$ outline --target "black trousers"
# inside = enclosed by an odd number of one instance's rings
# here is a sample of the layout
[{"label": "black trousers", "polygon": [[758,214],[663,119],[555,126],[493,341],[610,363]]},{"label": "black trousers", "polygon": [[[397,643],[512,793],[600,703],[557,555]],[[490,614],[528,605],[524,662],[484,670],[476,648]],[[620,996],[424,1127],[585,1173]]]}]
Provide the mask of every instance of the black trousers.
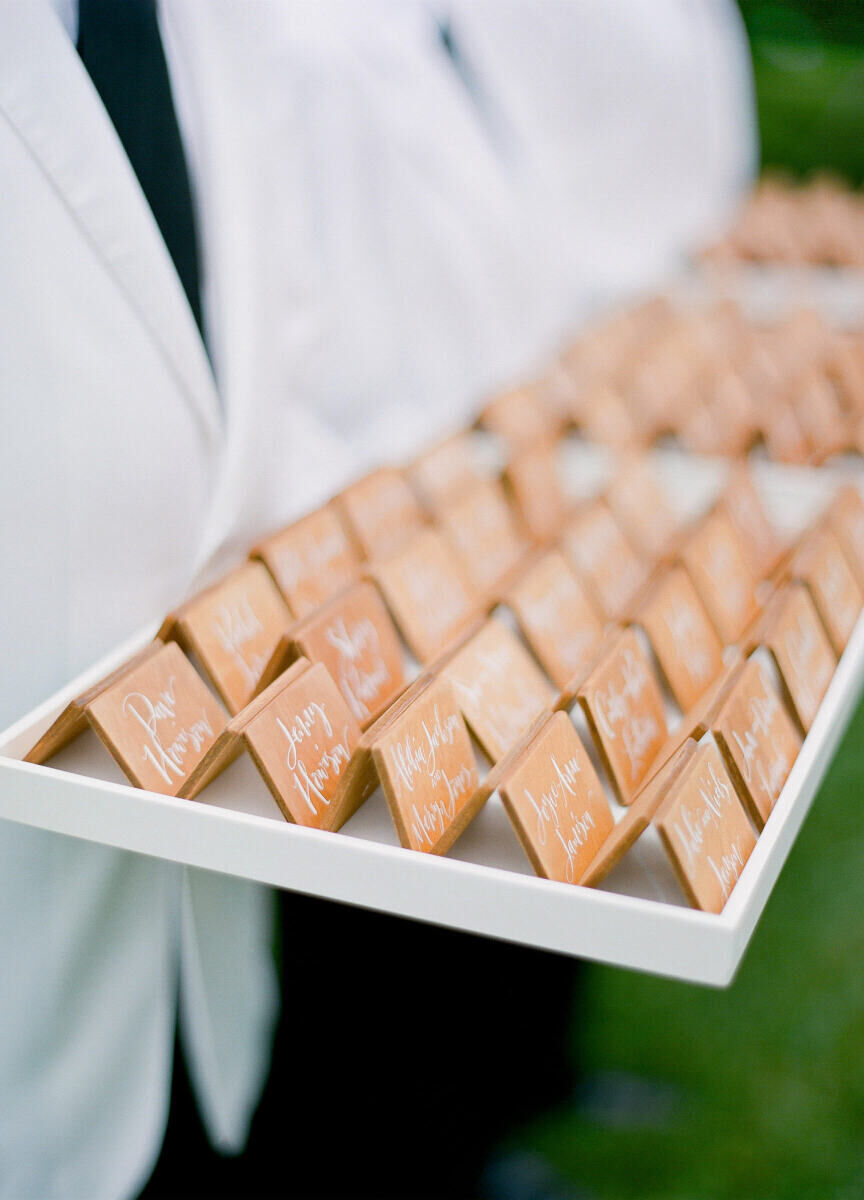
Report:
[{"label": "black trousers", "polygon": [[320,1197],[475,1197],[480,1172],[498,1142],[527,1119],[568,1100],[575,1080],[570,1038],[578,975],[574,962],[556,956],[297,895],[281,893],[283,1008],[268,1084],[254,1120],[246,1153],[234,1160],[215,1154],[207,1143],[180,1058],[176,1055],[171,1117],[162,1154],[142,1200],[162,1200],[167,1196]]}]

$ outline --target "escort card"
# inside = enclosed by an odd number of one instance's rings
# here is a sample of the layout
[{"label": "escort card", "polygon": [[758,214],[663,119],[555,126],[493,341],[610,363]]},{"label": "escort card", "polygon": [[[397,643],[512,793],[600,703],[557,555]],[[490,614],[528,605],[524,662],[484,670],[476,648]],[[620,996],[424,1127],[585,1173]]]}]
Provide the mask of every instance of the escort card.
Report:
[{"label": "escort card", "polygon": [[635,446],[645,439],[627,403],[617,389],[604,385],[600,385],[593,388],[586,394],[580,407],[583,428],[589,440],[617,448],[626,448]]},{"label": "escort card", "polygon": [[636,618],[647,633],[671,692],[682,711],[690,709],[723,669],[723,648],[689,576],[682,567],[674,567],[665,572],[638,611]]},{"label": "escort card", "polygon": [[520,736],[543,711],[552,707],[557,695],[516,635],[498,620],[494,618],[486,622],[451,659],[442,672],[452,685],[454,695],[468,724],[489,759],[493,764],[510,751]]},{"label": "escort card", "polygon": [[730,693],[712,721],[712,728],[739,794],[758,830],[762,829],[779,796],[800,748],[801,739],[771,679],[766,664],[757,657],[751,657],[745,664]]},{"label": "escort card", "polygon": [[608,618],[613,619],[623,616],[639,590],[646,583],[648,574],[647,567],[630,546],[608,507],[601,501],[595,501],[581,509],[568,523],[562,535],[560,544],[564,553],[582,577],[601,610]]},{"label": "escort card", "polygon": [[226,714],[175,642],[161,647],[96,696],[87,706],[87,718],[123,770],[135,786],[170,796],[178,794],[185,780],[225,728]]},{"label": "escort card", "polygon": [[230,712],[236,713],[252,698],[262,674],[280,639],[291,623],[291,617],[284,601],[263,564],[259,562],[250,562],[233,571],[221,581],[185,604],[167,618],[160,633],[164,640],[175,639],[187,653],[194,654]]},{"label": "escort card", "polygon": [[325,667],[301,658],[233,719],[181,791],[184,797],[194,798],[243,748],[248,750],[286,820],[312,828],[336,831],[353,813],[371,789],[363,793],[346,791],[348,769],[361,737],[360,728]]},{"label": "escort card", "polygon": [[584,682],[578,697],[618,798],[624,805],[630,802],[647,776],[652,763],[667,737],[664,701],[659,685],[635,632],[630,628],[622,632]]},{"label": "escort card", "polygon": [[558,550],[550,550],[534,563],[512,588],[507,597],[526,639],[546,672],[561,692],[574,683],[581,683],[581,678],[598,652],[602,636],[602,625],[577,577]]},{"label": "escort card", "polygon": [[582,743],[567,714],[559,712],[552,716],[499,782],[498,790],[517,835],[537,874],[545,878],[578,884],[603,842],[612,833],[614,822],[606,795]]},{"label": "escort card", "polygon": [[478,592],[496,600],[495,591],[513,571],[527,550],[527,544],[520,534],[502,485],[498,481],[487,480],[475,484],[459,498],[442,507],[439,514],[439,523],[466,574]]},{"label": "escort card", "polygon": [[784,546],[765,512],[747,467],[740,466],[733,474],[720,499],[720,505],[731,521],[740,540],[740,545],[752,577],[757,580],[767,577],[777,564],[784,550]]},{"label": "escort card", "polygon": [[334,501],[346,524],[362,557],[370,561],[388,558],[425,524],[425,517],[417,499],[403,474],[394,468],[380,468],[347,488]]},{"label": "escort card", "polygon": [[554,432],[554,424],[546,408],[532,390],[525,387],[511,390],[498,395],[486,404],[480,416],[480,421],[484,428],[500,436],[515,449],[544,438]]},{"label": "escort card", "polygon": [[541,542],[550,540],[557,534],[570,506],[561,478],[557,443],[542,442],[517,452],[507,466],[504,477],[505,484],[531,537]]},{"label": "escort card", "polygon": [[824,623],[834,650],[838,656],[842,654],[864,604],[864,597],[838,539],[827,522],[822,522],[807,533],[793,556],[789,569],[789,575],[809,585],[818,612]]},{"label": "escort card", "polygon": [[847,485],[838,492],[827,513],[827,519],[838,538],[857,579],[859,586],[864,588],[864,501],[857,488]]},{"label": "escort card", "polygon": [[299,655],[323,664],[338,687],[354,719],[364,728],[373,722],[404,689],[405,679],[403,650],[396,629],[375,587],[370,582],[362,582],[333,598],[331,602],[295,627],[283,642],[263,677],[268,682]]},{"label": "escort card", "polygon": [[440,532],[429,529],[413,537],[409,546],[387,561],[378,564],[374,572],[387,604],[409,647],[420,662],[427,663],[439,655],[460,636],[477,616],[480,609],[480,600],[464,573],[454,553]]},{"label": "escort card", "polygon": [[461,433],[448,438],[417,458],[409,471],[410,482],[428,508],[434,512],[444,505],[457,499],[475,483],[486,477],[473,439],[470,433]]},{"label": "escort card", "polygon": [[833,675],[837,660],[806,584],[793,583],[787,585],[772,597],[760,635],[761,642],[769,649],[775,660],[795,714],[804,733],[809,729]]},{"label": "escort card", "polygon": [[358,578],[359,560],[334,507],[329,504],[259,543],[251,554],[263,561],[271,573],[295,618],[305,617]]},{"label": "escort card", "polygon": [[668,550],[675,536],[678,523],[666,497],[659,486],[647,456],[632,454],[622,460],[612,481],[606,491],[606,499],[613,514],[638,551],[648,559],[658,559]]},{"label": "escort card", "polygon": [[700,746],[673,786],[655,819],[656,826],[687,898],[693,906],[714,913],[721,912],[756,844],[756,837],[716,746],[709,742]]},{"label": "escort card", "polygon": [[724,645],[733,643],[741,636],[757,615],[759,609],[753,580],[745,561],[740,541],[728,516],[721,510],[716,510],[703,519],[682,549],[682,560]]},{"label": "escort card", "polygon": [[461,834],[482,806],[485,796],[477,791],[478,778],[474,751],[463,718],[448,682],[441,677],[433,682],[391,722],[373,744],[372,755],[402,847],[424,852],[444,854]]}]

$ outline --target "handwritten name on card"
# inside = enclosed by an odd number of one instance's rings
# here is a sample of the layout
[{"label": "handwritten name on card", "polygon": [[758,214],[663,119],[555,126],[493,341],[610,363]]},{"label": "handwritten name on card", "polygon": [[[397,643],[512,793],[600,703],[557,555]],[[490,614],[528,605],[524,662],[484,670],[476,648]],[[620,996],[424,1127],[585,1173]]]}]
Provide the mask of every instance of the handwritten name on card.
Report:
[{"label": "handwritten name on card", "polygon": [[276,693],[269,703],[249,721],[244,730],[246,742],[281,809],[288,819],[304,826],[331,830],[339,828],[345,816],[344,807],[340,803],[343,779],[360,738],[360,727],[324,666],[317,662]]},{"label": "handwritten name on card", "polygon": [[537,873],[546,878],[578,884],[602,844],[612,831],[614,822],[605,794],[585,749],[568,716],[560,712],[554,714],[499,784],[499,791],[506,810]]},{"label": "handwritten name on card", "polygon": [[465,723],[450,686],[445,679],[437,679],[387,727],[373,746],[373,756],[402,846],[419,851],[440,854],[445,853],[476,813],[477,805],[473,804],[478,782],[474,752]]},{"label": "handwritten name on card", "polygon": [[615,791],[622,803],[629,803],[648,773],[654,759],[666,741],[667,733],[663,696],[651,666],[633,629],[623,632],[583,684],[578,696],[607,767]]},{"label": "handwritten name on card", "polygon": [[471,582],[480,593],[488,593],[511,573],[527,549],[527,544],[520,535],[502,485],[492,480],[481,482],[473,486],[459,499],[443,507],[439,515],[440,525]]},{"label": "handwritten name on card", "polygon": [[428,507],[434,511],[458,498],[475,483],[484,479],[484,472],[472,436],[466,433],[453,436],[418,457],[410,469],[410,480]]},{"label": "handwritten name on card", "polygon": [[88,718],[119,764],[136,786],[170,796],[177,795],[185,780],[226,726],[227,716],[176,643],[169,643],[97,696],[88,706]]},{"label": "handwritten name on card", "polygon": [[774,807],[800,749],[801,738],[786,710],[764,662],[755,657],[747,661],[727,698],[711,725],[754,823],[760,830]]},{"label": "handwritten name on card", "polygon": [[560,544],[565,555],[583,578],[602,611],[611,619],[622,616],[647,578],[647,567],[629,544],[611,512],[603,502],[597,501],[585,507],[572,518],[563,532]]},{"label": "handwritten name on card", "polygon": [[507,598],[529,644],[547,673],[559,689],[563,689],[585,672],[599,648],[602,635],[602,625],[576,575],[559,552],[554,550],[547,553],[530,568],[511,590]]},{"label": "handwritten name on card", "polygon": [[363,558],[370,561],[387,558],[403,546],[413,533],[421,529],[425,523],[425,518],[417,499],[403,474],[394,468],[381,468],[344,490],[335,501],[348,526]]},{"label": "handwritten name on card", "polygon": [[845,647],[864,604],[864,597],[838,539],[829,524],[821,523],[805,536],[790,565],[790,576],[806,583],[809,587],[836,654],[840,655]]},{"label": "handwritten name on card", "polygon": [[185,605],[178,615],[176,635],[184,647],[196,654],[204,670],[230,711],[236,713],[251,699],[264,669],[281,637],[291,623],[288,609],[264,566],[253,562],[240,567],[219,583]]},{"label": "handwritten name on card", "polygon": [[786,586],[773,597],[760,639],[774,657],[800,725],[805,732],[809,729],[833,675],[837,660],[806,584],[793,583]]},{"label": "handwritten name on card", "polygon": [[827,516],[830,524],[838,538],[856,575],[860,587],[864,587],[864,500],[857,488],[847,485],[840,490],[829,508]]},{"label": "handwritten name on card", "polygon": [[415,537],[404,550],[376,568],[375,575],[389,607],[411,650],[421,662],[428,663],[442,652],[463,632],[478,613],[479,599],[442,534],[434,530],[428,530]]},{"label": "handwritten name on card", "polygon": [[765,511],[748,470],[743,466],[735,471],[720,500],[721,507],[725,510],[737,533],[749,569],[754,580],[764,578],[773,570],[783,551],[783,546]]},{"label": "handwritten name on card", "polygon": [[253,552],[266,564],[287,602],[294,617],[298,619],[308,615],[357,579],[359,568],[358,558],[334,508],[326,506],[260,543]]},{"label": "handwritten name on card", "polygon": [[721,912],[756,844],[755,835],[717,748],[710,742],[699,747],[689,766],[684,769],[656,817],[655,823],[690,903],[702,910],[717,913]]},{"label": "handwritten name on card", "polygon": [[294,643],[298,651],[311,661],[323,663],[338,687],[350,711],[363,729],[379,716],[404,687],[405,679],[402,646],[386,607],[372,584],[364,582],[344,592],[294,630]]},{"label": "handwritten name on card", "polygon": [[542,442],[519,450],[507,466],[504,477],[505,483],[531,537],[541,542],[551,540],[558,532],[570,506],[561,478],[558,444]]},{"label": "handwritten name on card", "polygon": [[613,514],[641,554],[650,559],[656,559],[664,553],[673,539],[677,525],[675,515],[653,472],[651,465],[646,456],[633,454],[624,458],[606,492],[606,498]]},{"label": "handwritten name on card", "polygon": [[637,619],[646,632],[675,699],[683,712],[691,708],[723,669],[723,648],[689,575],[682,567],[674,567],[665,573],[637,614]]},{"label": "handwritten name on card", "polygon": [[464,645],[445,667],[444,676],[450,681],[458,704],[482,748],[492,762],[496,762],[512,748],[521,735],[542,712],[554,705],[556,694],[515,634],[496,619],[491,619]]},{"label": "handwritten name on card", "polygon": [[740,541],[730,520],[724,511],[716,509],[703,520],[682,551],[682,558],[700,597],[724,645],[734,643],[756,616],[759,608],[755,592],[754,581],[746,564]]}]

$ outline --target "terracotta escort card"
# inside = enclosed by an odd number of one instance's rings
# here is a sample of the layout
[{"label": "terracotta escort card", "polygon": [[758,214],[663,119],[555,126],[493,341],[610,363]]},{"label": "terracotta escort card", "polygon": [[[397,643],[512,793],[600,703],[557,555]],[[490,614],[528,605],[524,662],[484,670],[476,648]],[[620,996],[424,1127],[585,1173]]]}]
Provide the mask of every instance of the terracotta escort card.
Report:
[{"label": "terracotta escort card", "polygon": [[804,582],[809,586],[819,613],[824,623],[834,650],[838,656],[842,653],[860,614],[864,598],[839,541],[828,523],[823,522],[808,532],[793,556],[789,569],[789,575]]},{"label": "terracotta escort card", "polygon": [[857,488],[847,485],[838,492],[827,513],[827,519],[839,540],[860,586],[864,589],[864,501]]},{"label": "terracotta escort card", "polygon": [[283,599],[262,562],[250,562],[233,571],[217,584],[191,600],[167,618],[160,633],[164,640],[175,638],[187,653],[194,654],[230,712],[236,713],[252,698],[265,667],[284,633],[290,625],[291,617]]},{"label": "terracotta escort card", "polygon": [[429,509],[434,512],[444,505],[457,499],[475,483],[481,481],[485,476],[472,435],[468,433],[453,435],[418,457],[408,472],[410,481]]},{"label": "terracotta escort card", "polygon": [[624,804],[629,803],[647,776],[652,763],[667,737],[664,701],[659,685],[635,632],[630,628],[622,632],[584,682],[578,697],[618,798]]},{"label": "terracotta escort card", "polygon": [[546,672],[561,691],[574,681],[578,683],[599,649],[602,633],[602,625],[577,577],[558,550],[550,550],[534,563],[509,592],[507,601],[515,613],[523,634]]},{"label": "terracotta escort card", "polygon": [[689,576],[682,567],[673,567],[663,575],[639,609],[636,619],[647,633],[671,692],[682,711],[690,709],[723,669],[723,648]]},{"label": "terracotta escort card", "polygon": [[657,559],[667,550],[675,536],[678,522],[668,500],[659,485],[647,456],[633,454],[623,458],[605,494],[611,511],[638,551],[648,559]]},{"label": "terracotta escort card", "polygon": [[366,795],[346,792],[349,765],[361,735],[359,726],[325,667],[301,658],[232,720],[180,793],[193,798],[243,748],[247,749],[287,821],[328,831],[339,829]]},{"label": "terracotta escort card", "polygon": [[479,593],[489,595],[510,575],[527,550],[527,544],[520,533],[503,488],[500,482],[489,480],[476,483],[459,498],[442,507],[439,514],[440,526],[457,555],[463,569]]},{"label": "terracotta escort card", "polygon": [[794,711],[803,730],[808,731],[836,668],[836,658],[807,586],[794,582],[785,586],[772,598],[760,636],[762,642],[770,651],[775,659]]},{"label": "terracotta escort card", "polygon": [[709,742],[702,745],[682,772],[655,818],[656,826],[684,891],[693,906],[714,913],[721,912],[756,844],[756,837],[716,745]]},{"label": "terracotta escort card", "polygon": [[582,577],[603,613],[611,620],[623,615],[647,579],[647,568],[629,544],[609,509],[602,501],[596,501],[581,509],[568,523],[562,535],[560,544],[564,553]]},{"label": "terracotta escort card", "polygon": [[302,619],[358,578],[359,560],[334,507],[329,504],[260,543],[251,553],[264,562],[285,598],[294,617]]},{"label": "terracotta escort card", "polygon": [[516,635],[498,620],[492,618],[458,650],[442,673],[451,682],[455,697],[468,724],[490,761],[495,763],[510,750],[528,726],[546,709],[551,709],[557,697],[556,691],[543,675]]},{"label": "terracotta escort card", "polygon": [[175,797],[185,781],[225,727],[227,719],[225,713],[176,643],[169,643],[138,664],[93,699],[87,707],[88,719],[122,769],[136,786]]},{"label": "terracotta escort card", "polygon": [[720,499],[720,505],[727,514],[739,536],[741,548],[752,576],[756,580],[767,577],[775,567],[785,548],[765,512],[749,471],[741,465],[733,474]]},{"label": "terracotta escort card", "polygon": [[498,785],[499,793],[519,839],[537,874],[545,878],[578,884],[603,842],[612,833],[614,822],[606,795],[574,726],[565,712],[558,712],[549,719]]},{"label": "terracotta escort card", "polygon": [[766,664],[757,657],[751,657],[744,666],[731,691],[712,722],[712,728],[738,791],[757,829],[762,829],[779,796],[800,748],[801,739],[772,681]]},{"label": "terracotta escort card", "polygon": [[362,582],[340,594],[324,607],[295,627],[281,645],[263,677],[267,683],[299,655],[323,664],[338,687],[353,717],[364,728],[373,722],[401,692],[406,682],[403,649],[389,614],[374,586],[368,582]]},{"label": "terracotta escort card", "polygon": [[553,422],[547,410],[539,399],[528,387],[510,390],[497,396],[487,403],[481,413],[480,420],[484,428],[502,437],[515,449],[548,436],[553,430]]},{"label": "terracotta escort card", "polygon": [[475,816],[484,798],[477,790],[478,779],[474,752],[467,729],[449,683],[441,677],[433,682],[389,724],[372,746],[372,754],[400,841],[405,848],[443,855]]},{"label": "terracotta escort card", "polygon": [[375,574],[388,606],[410,649],[421,662],[429,662],[451,645],[477,616],[480,608],[479,598],[464,573],[453,551],[440,532],[430,529],[416,535],[402,552],[375,567]]},{"label": "terracotta escort card", "polygon": [[516,453],[506,468],[504,481],[531,537],[541,542],[550,540],[557,534],[570,506],[561,478],[557,443],[542,442]]},{"label": "terracotta escort card", "polygon": [[716,510],[703,519],[682,550],[682,560],[724,645],[735,642],[757,615],[759,608],[755,592],[755,584],[745,561],[740,541],[728,516],[721,510]]},{"label": "terracotta escort card", "polygon": [[381,468],[345,489],[335,500],[362,558],[371,561],[388,558],[407,542],[411,535],[423,527],[425,518],[417,499],[403,474],[394,468]]}]

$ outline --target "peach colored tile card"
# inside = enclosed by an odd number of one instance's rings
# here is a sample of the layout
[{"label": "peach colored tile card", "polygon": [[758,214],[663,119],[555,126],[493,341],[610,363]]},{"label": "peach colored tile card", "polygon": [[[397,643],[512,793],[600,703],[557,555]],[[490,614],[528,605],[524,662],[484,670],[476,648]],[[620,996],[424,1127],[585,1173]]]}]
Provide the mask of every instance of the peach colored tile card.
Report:
[{"label": "peach colored tile card", "polygon": [[747,466],[741,465],[733,473],[720,499],[720,505],[727,513],[739,537],[742,550],[753,579],[763,579],[772,572],[784,550],[784,545],[778,533],[767,516]]},{"label": "peach colored tile card", "polygon": [[557,442],[540,442],[526,448],[520,448],[507,466],[504,477],[505,484],[523,520],[525,527],[532,538],[541,542],[549,541],[557,534],[570,508],[570,504],[562,481]]},{"label": "peach colored tile card", "polygon": [[475,483],[486,477],[472,435],[466,432],[450,437],[419,456],[409,470],[410,481],[428,508],[434,512],[444,505],[457,499]]},{"label": "peach colored tile card", "polygon": [[754,582],[746,563],[740,541],[727,514],[721,510],[715,510],[703,519],[682,550],[682,560],[724,645],[734,643],[756,617],[759,611]]},{"label": "peach colored tile card", "polygon": [[89,720],[120,766],[136,786],[170,796],[177,795],[185,780],[227,725],[227,715],[175,642],[171,642],[161,648],[95,697],[86,708]]},{"label": "peach colored tile card", "polygon": [[832,528],[827,522],[822,522],[805,535],[790,564],[789,573],[809,586],[819,613],[824,623],[834,650],[838,656],[843,652],[861,611],[864,597],[852,569]]},{"label": "peach colored tile card", "polygon": [[480,598],[464,573],[452,549],[439,531],[430,529],[415,536],[400,553],[376,566],[374,573],[389,608],[411,650],[421,662],[427,663],[439,655],[464,632],[480,611]]},{"label": "peach colored tile card", "polygon": [[548,436],[553,432],[553,421],[543,404],[529,387],[521,387],[504,392],[490,400],[483,409],[480,419],[483,426],[488,430],[499,435],[515,449]]},{"label": "peach colored tile card", "polygon": [[648,572],[646,565],[630,545],[607,505],[601,501],[595,501],[583,507],[570,519],[561,536],[560,545],[563,552],[583,579],[600,608],[610,620],[621,617],[647,580]]},{"label": "peach colored tile card", "polygon": [[860,586],[864,589],[864,501],[859,490],[850,484],[840,489],[830,507],[827,515],[829,523],[839,539]]},{"label": "peach colored tile card", "polygon": [[493,617],[481,627],[450,660],[442,673],[453,686],[453,692],[467,722],[490,761],[495,763],[512,748],[520,736],[543,711],[554,706],[557,694],[515,634],[498,620]]},{"label": "peach colored tile card", "polygon": [[773,596],[760,639],[774,657],[797,719],[805,732],[809,729],[834,673],[836,659],[826,632],[817,612],[811,595],[805,584],[792,583],[786,586]]},{"label": "peach colored tile card", "polygon": [[683,712],[691,708],[723,669],[723,648],[689,575],[682,567],[673,567],[664,573],[636,615],[636,619],[645,629],[674,698]]},{"label": "peach colored tile card", "polygon": [[676,533],[678,522],[670,504],[658,481],[651,463],[646,455],[631,454],[622,457],[613,478],[606,491],[606,498],[613,513],[635,548],[649,559],[657,559],[667,550]]},{"label": "peach colored tile card", "polygon": [[483,801],[476,799],[478,780],[474,752],[467,729],[449,683],[440,677],[428,687],[387,726],[372,747],[372,754],[401,844],[416,851],[444,854],[473,818]]},{"label": "peach colored tile card", "polygon": [[338,829],[347,817],[340,787],[361,734],[359,725],[325,667],[318,662],[275,693],[272,698],[246,725],[243,732],[248,748],[287,820],[309,827],[331,830]]},{"label": "peach colored tile card", "polygon": [[652,763],[667,737],[664,701],[658,681],[634,631],[629,629],[622,632],[584,682],[578,697],[618,798],[625,804],[629,803],[647,776]]},{"label": "peach colored tile card", "polygon": [[800,749],[801,738],[772,681],[766,664],[753,656],[745,664],[729,695],[712,721],[711,726],[741,798],[757,828],[761,830],[774,807]]},{"label": "peach colored tile card", "polygon": [[655,819],[656,826],[684,891],[693,906],[708,912],[721,913],[756,843],[756,837],[717,747],[711,741],[701,745],[672,788]]},{"label": "peach colored tile card", "polygon": [[502,485],[498,481],[486,480],[474,484],[457,499],[443,506],[438,517],[440,526],[457,556],[463,569],[479,593],[491,594],[497,586],[511,574],[528,548],[528,543],[522,536]]},{"label": "peach colored tile card", "polygon": [[339,689],[352,715],[364,729],[375,720],[401,692],[406,682],[403,649],[393,622],[374,586],[368,582],[363,582],[342,593],[321,610],[297,627],[294,633],[294,647],[312,662],[322,662]]},{"label": "peach colored tile card", "polygon": [[334,506],[328,505],[309,515],[258,544],[253,553],[265,563],[287,602],[295,618],[305,617],[357,579],[359,572],[359,559]]},{"label": "peach colored tile card", "polygon": [[578,578],[558,550],[550,550],[534,563],[512,588],[507,597],[528,642],[546,672],[560,691],[584,673],[600,648],[603,627]]},{"label": "peach colored tile card", "polygon": [[553,715],[533,740],[525,753],[499,783],[499,792],[508,815],[537,874],[558,881],[578,884],[597,851],[613,830],[614,822],[606,795],[582,743],[567,714],[559,712]]},{"label": "peach colored tile card", "polygon": [[262,562],[249,562],[232,572],[222,581],[185,605],[179,613],[174,633],[184,648],[195,654],[230,712],[236,713],[251,699],[264,669],[283,634],[291,625],[291,617],[285,602]]},{"label": "peach colored tile card", "polygon": [[409,538],[425,524],[425,516],[418,500],[402,472],[394,468],[380,468],[345,489],[334,501],[354,540],[356,546],[363,558],[370,561],[387,558],[405,544]]}]

